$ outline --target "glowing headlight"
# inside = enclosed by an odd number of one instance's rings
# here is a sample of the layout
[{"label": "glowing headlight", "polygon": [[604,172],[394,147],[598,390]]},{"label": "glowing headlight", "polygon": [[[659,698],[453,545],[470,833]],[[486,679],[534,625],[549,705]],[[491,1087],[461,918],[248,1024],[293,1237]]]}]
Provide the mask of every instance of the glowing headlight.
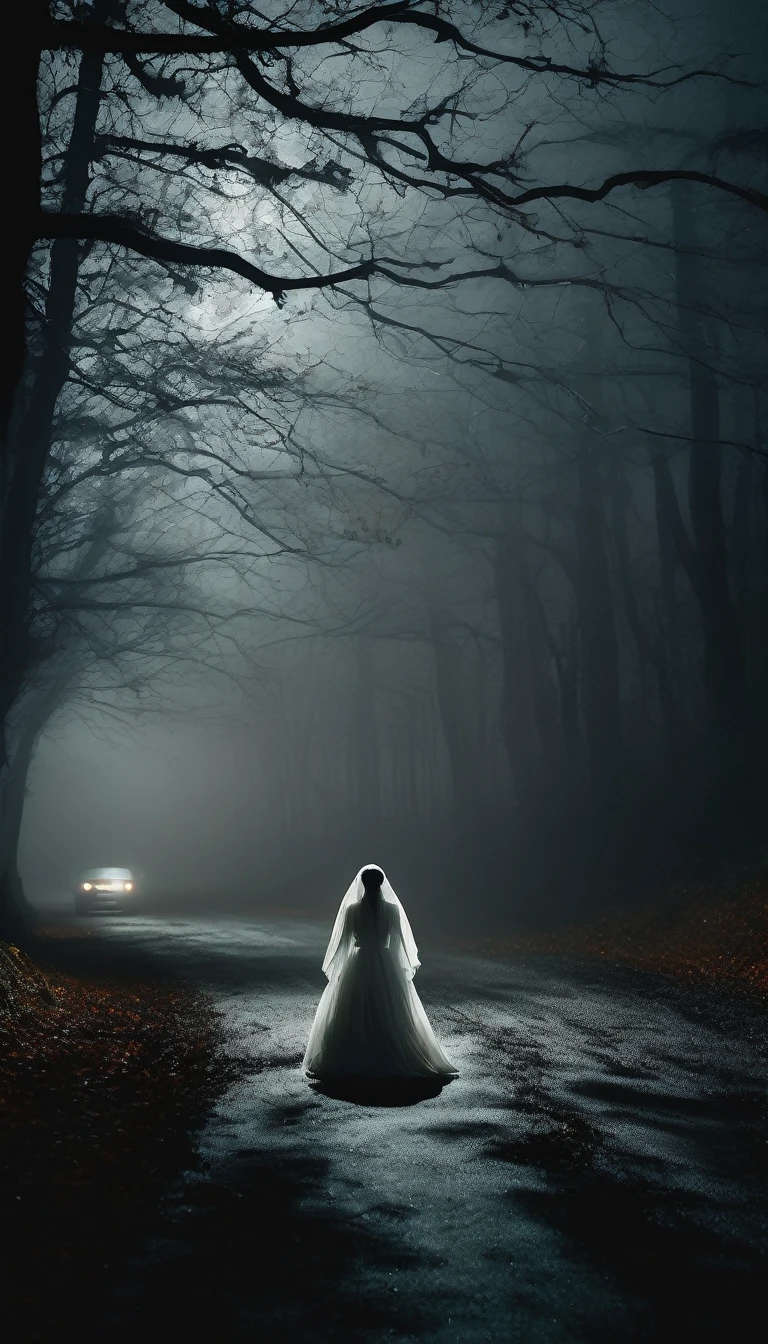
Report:
[{"label": "glowing headlight", "polygon": [[131,891],[133,888],[133,883],[131,882],[126,882],[125,884],[124,882],[124,887],[125,891]]},{"label": "glowing headlight", "polygon": [[84,882],[86,883],[83,883],[83,890],[87,891],[91,891],[91,886],[92,884],[88,882]]}]

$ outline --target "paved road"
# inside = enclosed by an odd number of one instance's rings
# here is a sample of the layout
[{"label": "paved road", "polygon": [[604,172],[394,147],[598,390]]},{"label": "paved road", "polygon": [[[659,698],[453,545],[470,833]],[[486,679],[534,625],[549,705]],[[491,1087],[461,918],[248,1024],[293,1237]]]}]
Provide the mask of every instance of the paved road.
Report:
[{"label": "paved road", "polygon": [[203,1166],[183,1180],[165,1212],[162,1231],[131,1268],[123,1287],[125,1319],[147,1338],[148,1303],[157,1337],[276,1342],[419,1340],[431,1344],[653,1341],[762,1340],[765,1311],[759,1288],[766,1243],[765,1067],[751,1014],[730,1013],[725,1025],[684,992],[635,974],[532,957],[506,964],[428,953],[416,982],[436,1030],[462,1073],[436,1096],[330,1096],[309,1088],[298,1067],[321,986],[320,964],[327,930],[318,925],[226,919],[165,920],[138,918],[97,923],[107,944],[140,948],[214,994],[238,1049],[252,1061],[252,1072],[229,1093],[199,1139]]}]

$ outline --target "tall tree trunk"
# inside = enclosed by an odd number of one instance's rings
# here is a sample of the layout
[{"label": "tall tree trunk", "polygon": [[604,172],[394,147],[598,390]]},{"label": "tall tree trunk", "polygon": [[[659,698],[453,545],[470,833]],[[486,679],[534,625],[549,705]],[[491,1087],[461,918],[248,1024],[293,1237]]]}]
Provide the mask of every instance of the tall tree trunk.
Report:
[{"label": "tall tree trunk", "polygon": [[610,504],[610,519],[617,578],[622,600],[624,617],[637,649],[640,680],[640,698],[645,714],[650,715],[648,699],[650,672],[656,661],[652,642],[646,630],[640,607],[629,537],[628,511],[632,495],[631,488],[619,458],[614,454],[609,465],[608,493]]},{"label": "tall tree trunk", "polygon": [[661,628],[654,631],[648,629],[641,613],[636,588],[628,534],[627,513],[629,490],[626,479],[621,475],[618,463],[614,462],[610,486],[612,531],[616,556],[618,577],[623,599],[626,621],[635,642],[640,662],[643,687],[643,702],[646,703],[647,668],[653,667],[655,673],[659,707],[664,725],[668,763],[676,771],[681,762],[684,739],[684,729],[674,690],[668,655],[668,647]]},{"label": "tall tree trunk", "polygon": [[546,806],[551,805],[551,790],[558,785],[558,763],[563,758],[556,748],[556,714],[546,649],[526,563],[522,538],[511,526],[497,544],[494,565],[494,574],[501,638],[502,660],[502,722],[504,742],[521,815],[527,825],[541,825]]},{"label": "tall tree trunk", "polygon": [[[33,384],[12,424],[3,504],[3,523],[0,541],[0,718],[3,725],[20,691],[26,671],[33,656],[28,629],[28,610],[36,513],[50,448],[56,405],[69,373],[71,340],[81,248],[76,240],[57,240],[52,244],[42,351],[35,361]],[[81,58],[70,145],[64,164],[63,211],[78,212],[85,207],[99,106],[104,57],[97,51],[86,51]],[[16,115],[7,124],[17,125]]]},{"label": "tall tree trunk", "polygon": [[[42,28],[50,16],[49,0],[25,0],[10,7],[6,14],[0,65],[0,123],[4,128],[4,174],[9,196],[4,216],[3,267],[3,303],[4,353],[0,368],[0,436],[4,461],[10,415],[24,365],[26,300],[24,284],[30,253],[39,231],[41,160],[41,137],[37,99],[37,88]],[[2,494],[7,487],[8,477],[3,471]]]},{"label": "tall tree trunk", "polygon": [[680,336],[688,359],[689,407],[691,440],[688,486],[689,505],[695,550],[696,589],[702,613],[704,648],[704,681],[710,724],[718,738],[748,728],[750,717],[740,631],[729,585],[726,537],[721,494],[722,454],[720,439],[720,403],[717,377],[710,364],[717,351],[706,321],[696,309],[701,303],[702,291],[696,254],[696,237],[688,184],[674,183],[672,190],[673,235],[676,252],[676,290]]},{"label": "tall tree trunk", "polygon": [[622,729],[619,686],[619,655],[614,596],[606,544],[602,480],[599,462],[602,441],[595,432],[603,417],[602,334],[603,315],[593,295],[585,295],[581,302],[583,346],[573,371],[589,409],[577,430],[575,534],[578,569],[576,588],[580,620],[581,666],[581,700],[588,770],[590,799],[594,815],[600,820],[620,812],[623,789]]},{"label": "tall tree trunk", "polygon": [[560,699],[560,722],[567,769],[572,784],[578,780],[581,770],[583,758],[583,746],[580,729],[579,710],[579,663],[577,630],[575,618],[569,623],[563,623],[560,628],[557,655],[555,659]]},{"label": "tall tree trunk", "polygon": [[466,651],[451,639],[435,601],[429,601],[429,616],[434,663],[437,704],[448,754],[454,807],[458,815],[466,819],[482,808],[482,799],[478,794],[477,745],[472,729],[477,718],[470,698],[478,692],[467,675]]},{"label": "tall tree trunk", "polygon": [[6,939],[17,938],[33,921],[32,911],[24,894],[18,866],[18,852],[29,770],[40,735],[53,712],[61,702],[61,682],[30,692],[25,698],[21,720],[14,737],[12,752],[0,786],[0,936]]},{"label": "tall tree trunk", "polygon": [[379,819],[381,800],[380,759],[376,705],[375,671],[372,640],[364,636],[356,638],[357,676],[353,726],[356,773],[357,803],[361,821],[366,832],[376,828]]},{"label": "tall tree trunk", "polygon": [[[671,678],[675,677],[680,657],[680,640],[677,586],[677,564],[686,557],[685,569],[692,586],[695,586],[691,549],[680,513],[668,464],[664,451],[653,445],[650,456],[654,482],[654,497],[660,581],[660,598],[659,619],[660,639],[664,648]],[[682,536],[682,550],[675,537],[675,527]]]},{"label": "tall tree trunk", "polygon": [[[754,513],[753,506],[753,495],[756,476],[756,462],[751,452],[745,447],[739,454],[737,466],[730,534],[734,591],[738,601],[744,602],[747,598],[750,584],[749,574],[752,548],[754,543],[752,533]],[[737,415],[737,438],[759,450],[759,392],[755,385],[749,402]]]},{"label": "tall tree trunk", "polygon": [[618,671],[618,643],[615,625],[613,595],[605,544],[601,487],[589,431],[585,430],[579,449],[577,466],[578,496],[576,515],[576,537],[579,567],[579,607],[581,620],[582,678],[582,703],[592,803],[597,813],[602,816],[616,811],[621,801],[622,787],[622,742]]},{"label": "tall tree trunk", "polygon": [[[0,928],[4,922],[22,927],[30,922],[30,910],[24,895],[18,869],[17,855],[28,771],[39,736],[55,710],[64,703],[77,675],[77,656],[67,656],[66,646],[53,644],[49,651],[49,661],[38,673],[38,682],[27,683],[22,696],[16,703],[12,720],[14,724],[13,749],[0,775]],[[96,569],[107,551],[110,532],[111,508],[105,507],[105,525],[85,548],[73,569],[73,576],[84,579]]]}]

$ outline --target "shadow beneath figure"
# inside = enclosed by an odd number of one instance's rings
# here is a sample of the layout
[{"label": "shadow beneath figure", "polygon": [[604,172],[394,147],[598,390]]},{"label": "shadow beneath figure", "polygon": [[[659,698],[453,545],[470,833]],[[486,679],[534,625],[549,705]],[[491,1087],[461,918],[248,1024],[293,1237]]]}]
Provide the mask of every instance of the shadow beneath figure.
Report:
[{"label": "shadow beneath figure", "polygon": [[445,1086],[453,1081],[452,1077],[431,1077],[420,1078],[380,1078],[344,1077],[308,1080],[313,1092],[356,1105],[383,1107],[408,1107],[439,1096]]}]

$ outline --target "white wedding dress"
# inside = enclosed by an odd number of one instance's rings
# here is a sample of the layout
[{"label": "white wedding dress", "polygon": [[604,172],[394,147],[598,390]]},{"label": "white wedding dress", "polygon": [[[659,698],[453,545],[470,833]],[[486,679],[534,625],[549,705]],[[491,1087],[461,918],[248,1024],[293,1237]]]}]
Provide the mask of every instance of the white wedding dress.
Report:
[{"label": "white wedding dress", "polygon": [[440,1048],[412,980],[420,962],[407,915],[385,876],[380,892],[365,893],[361,869],[342,901],[322,967],[329,981],[318,1006],[303,1063],[303,1070],[313,1078],[388,1078],[453,1077],[458,1071]]}]

